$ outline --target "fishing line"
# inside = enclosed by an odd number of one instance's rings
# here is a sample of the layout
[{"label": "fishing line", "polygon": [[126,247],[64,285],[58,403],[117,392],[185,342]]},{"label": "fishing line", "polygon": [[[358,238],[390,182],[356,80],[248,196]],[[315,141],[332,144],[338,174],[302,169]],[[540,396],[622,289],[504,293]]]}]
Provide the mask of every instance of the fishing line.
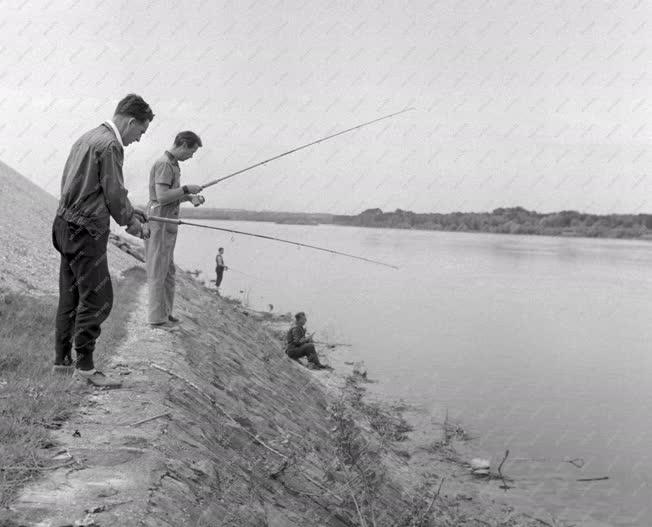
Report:
[{"label": "fishing line", "polygon": [[150,221],[180,225],[185,225],[209,229],[265,239],[271,240],[303,247],[339,255],[395,269],[399,268],[396,266],[379,261],[347,253],[331,249],[316,246],[270,236],[260,234],[252,233],[219,227],[173,219],[154,216],[149,216]]}]

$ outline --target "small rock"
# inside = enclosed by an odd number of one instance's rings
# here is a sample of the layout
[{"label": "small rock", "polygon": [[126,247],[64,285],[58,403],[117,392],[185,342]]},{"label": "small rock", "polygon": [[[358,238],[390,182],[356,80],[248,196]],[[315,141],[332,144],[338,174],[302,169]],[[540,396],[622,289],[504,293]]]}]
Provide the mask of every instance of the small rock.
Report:
[{"label": "small rock", "polygon": [[472,470],[486,469],[490,469],[490,464],[489,460],[484,459],[480,458],[475,458],[470,461],[470,465]]}]

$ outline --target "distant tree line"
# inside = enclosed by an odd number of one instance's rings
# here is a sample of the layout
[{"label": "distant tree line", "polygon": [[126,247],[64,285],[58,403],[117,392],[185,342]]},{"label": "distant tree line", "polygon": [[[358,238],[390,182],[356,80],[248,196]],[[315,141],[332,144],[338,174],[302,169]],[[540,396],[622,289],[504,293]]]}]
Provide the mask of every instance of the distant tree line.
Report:
[{"label": "distant tree line", "polygon": [[464,231],[518,234],[618,238],[627,238],[652,237],[652,214],[621,214],[599,215],[582,213],[571,210],[545,214],[527,210],[521,207],[497,208],[491,212],[469,213],[458,212],[450,213],[416,213],[399,209],[392,212],[383,212],[380,208],[368,209],[355,216],[335,215],[332,220],[333,224],[371,227],[453,231]]}]

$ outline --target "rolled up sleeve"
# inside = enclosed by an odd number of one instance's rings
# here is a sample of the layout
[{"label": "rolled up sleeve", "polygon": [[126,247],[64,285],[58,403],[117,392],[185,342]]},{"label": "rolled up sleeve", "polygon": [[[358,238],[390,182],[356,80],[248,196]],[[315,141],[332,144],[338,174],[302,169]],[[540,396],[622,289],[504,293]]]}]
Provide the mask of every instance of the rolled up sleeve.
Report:
[{"label": "rolled up sleeve", "polygon": [[154,167],[154,181],[156,185],[164,185],[169,188],[173,186],[174,176],[173,170],[171,165],[167,163],[162,163],[158,162]]},{"label": "rolled up sleeve", "polygon": [[105,151],[101,159],[100,178],[100,182],[109,211],[114,220],[121,226],[127,225],[131,220],[133,215],[134,209],[127,196],[128,192],[124,186],[121,157],[116,146],[111,145]]}]

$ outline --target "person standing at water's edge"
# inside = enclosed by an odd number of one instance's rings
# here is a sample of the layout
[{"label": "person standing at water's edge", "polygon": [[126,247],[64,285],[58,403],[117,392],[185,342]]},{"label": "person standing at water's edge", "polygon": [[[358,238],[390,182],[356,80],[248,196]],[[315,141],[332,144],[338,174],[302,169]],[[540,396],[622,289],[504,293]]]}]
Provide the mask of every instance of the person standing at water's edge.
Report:
[{"label": "person standing at water's edge", "polygon": [[[204,203],[203,196],[198,195],[202,190],[200,185],[181,185],[179,163],[191,159],[202,143],[200,137],[190,130],[178,133],[171,149],[166,151],[154,164],[150,172],[149,192],[150,200],[148,211],[151,215],[178,220],[180,202],[191,201],[196,207]],[[150,238],[145,243],[145,252],[149,297],[149,307],[148,322],[154,327],[168,327],[179,320],[172,315],[174,305],[175,283],[175,266],[173,256],[176,241],[178,225],[152,221]]]},{"label": "person standing at water's edge", "polygon": [[96,340],[101,332],[101,325],[109,315],[113,302],[113,291],[106,257],[111,217],[133,235],[146,239],[149,233],[145,213],[133,207],[128,198],[124,183],[122,169],[125,147],[140,140],[155,115],[148,104],[138,95],[130,94],[118,103],[113,118],[81,136],[73,145],[67,160],[62,177],[60,201],[54,222],[52,236],[54,247],[61,255],[59,283],[59,301],[56,319],[55,344],[55,371],[71,371],[73,363],[71,353],[73,341],[77,356],[76,373],[98,387],[120,385],[95,369],[93,357]]},{"label": "person standing at water's edge", "polygon": [[291,327],[286,336],[287,342],[286,354],[292,359],[298,362],[301,357],[306,357],[310,366],[314,369],[332,369],[331,367],[321,364],[312,339],[312,335],[306,337],[306,331],[305,326],[307,318],[304,312],[298,312],[295,316],[295,324]]},{"label": "person standing at water's edge", "polygon": [[219,288],[223,279],[223,274],[225,270],[229,270],[227,266],[225,266],[223,256],[224,250],[221,246],[218,250],[218,253],[216,257],[216,287],[219,293]]}]

